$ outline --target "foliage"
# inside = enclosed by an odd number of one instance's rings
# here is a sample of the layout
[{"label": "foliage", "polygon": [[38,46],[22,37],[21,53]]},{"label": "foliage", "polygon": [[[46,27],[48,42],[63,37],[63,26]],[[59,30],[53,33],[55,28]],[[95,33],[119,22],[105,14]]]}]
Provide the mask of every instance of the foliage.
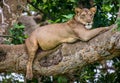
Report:
[{"label": "foliage", "polygon": [[44,13],[44,19],[53,20],[51,21],[58,22],[62,22],[63,15],[73,14],[74,12],[74,8],[75,8],[78,1],[79,0],[32,0],[32,3],[30,3],[34,6],[30,6],[30,9],[35,10],[34,8],[38,7],[36,8],[43,11],[42,12]]},{"label": "foliage", "polygon": [[[30,3],[33,5],[29,7],[31,8],[29,9],[37,11],[38,9],[42,11],[44,14],[44,19],[50,20],[48,21],[51,23],[62,22],[68,21],[66,20],[64,21],[64,19],[63,15],[73,15],[74,13],[74,8],[77,7],[78,3],[79,0],[34,0]],[[118,5],[117,5],[119,1],[120,0],[113,1],[115,0],[94,0],[95,4],[97,8],[96,17],[95,15],[94,23],[94,27],[97,27],[106,26],[110,25],[114,23],[116,19],[116,15],[117,15],[116,13],[118,9]],[[87,0],[86,1],[87,3]]]},{"label": "foliage", "polygon": [[15,23],[11,29],[9,30],[10,34],[12,37],[11,41],[9,42],[12,44],[20,44],[24,43],[24,41],[27,37],[28,36],[24,35],[24,27],[25,26],[21,25]]},{"label": "foliage", "polygon": [[116,22],[117,26],[117,31],[120,31],[120,18],[118,18]]},{"label": "foliage", "polygon": [[60,76],[57,78],[57,82],[60,83],[68,83],[68,79],[67,81],[66,77],[62,76]]},{"label": "foliage", "polygon": [[107,26],[112,24],[115,23],[116,18],[118,10],[118,5],[116,4],[118,4],[117,0],[116,1],[112,0],[95,0],[95,4],[97,5],[97,10],[96,14],[94,18],[94,27],[98,27]]},{"label": "foliage", "polygon": [[47,21],[50,23],[57,23],[61,21],[61,22],[65,22],[71,19],[74,15],[75,14],[70,14],[66,15],[62,15],[62,19],[60,19],[60,18],[54,21],[50,20]]}]

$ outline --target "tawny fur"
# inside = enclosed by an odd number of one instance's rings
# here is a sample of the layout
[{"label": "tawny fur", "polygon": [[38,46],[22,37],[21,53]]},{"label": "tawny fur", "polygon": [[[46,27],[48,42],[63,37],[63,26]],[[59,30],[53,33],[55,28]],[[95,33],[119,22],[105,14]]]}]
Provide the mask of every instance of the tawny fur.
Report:
[{"label": "tawny fur", "polygon": [[100,32],[108,30],[107,28],[100,28],[89,30],[91,27],[93,22],[93,18],[96,11],[96,8],[92,7],[94,8],[88,9],[84,8],[84,9],[77,8],[75,9],[75,13],[76,13],[72,20],[68,20],[70,21],[64,23],[52,24],[48,25],[38,28],[34,31],[32,33],[28,39],[27,37],[25,44],[26,42],[27,51],[28,49],[29,59],[27,64],[27,68],[26,77],[27,79],[31,79],[33,76],[32,70],[32,66],[35,55],[38,48],[39,47],[43,50],[49,50],[54,48],[60,44],[65,43],[63,42],[67,43],[71,43],[77,41],[75,40],[87,41],[99,34]]}]

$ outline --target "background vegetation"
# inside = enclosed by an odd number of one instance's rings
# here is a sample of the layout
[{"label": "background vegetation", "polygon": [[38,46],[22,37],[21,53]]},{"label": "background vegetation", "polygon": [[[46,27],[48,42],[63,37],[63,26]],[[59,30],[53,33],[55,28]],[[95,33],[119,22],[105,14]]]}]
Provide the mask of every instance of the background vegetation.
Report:
[{"label": "background vegetation", "polygon": [[[43,21],[47,21],[50,23],[59,23],[64,22],[70,19],[74,16],[74,9],[75,7],[79,7],[79,2],[83,0],[31,0],[31,2],[29,2],[28,6],[30,9],[30,11],[34,11],[39,13],[43,13]],[[78,70],[80,69],[77,70],[75,74],[72,75],[75,77],[73,77],[76,81],[77,83],[81,82],[79,83],[119,83],[120,81],[119,76],[120,78],[120,57],[117,57],[112,60],[108,60],[103,64],[101,64],[97,63],[86,66],[82,71],[83,72],[81,73],[78,72],[82,72]],[[97,8],[97,11],[94,19],[94,23],[93,27],[95,28],[97,27],[108,26],[113,24],[116,23],[120,26],[119,20],[117,21],[116,22],[117,11],[118,13],[118,8],[120,5],[120,0],[94,0],[94,4]],[[19,25],[15,24],[10,30],[10,34],[15,38],[12,38],[12,41],[6,43],[13,44],[19,44],[24,43],[24,39],[28,36],[25,36],[23,33],[24,26],[23,25]],[[69,79],[65,76],[56,76],[54,77],[42,77],[41,79],[43,83],[54,83],[52,82],[61,83],[69,83],[70,79]],[[8,83],[8,81],[12,83],[20,83],[19,79],[17,79],[17,81],[14,80],[15,78],[11,76],[10,78],[6,78],[1,82],[6,83]],[[32,79],[33,83],[37,83],[39,81],[36,79]],[[88,0],[84,0],[87,4]],[[32,82],[30,81],[28,81],[28,83]]]}]

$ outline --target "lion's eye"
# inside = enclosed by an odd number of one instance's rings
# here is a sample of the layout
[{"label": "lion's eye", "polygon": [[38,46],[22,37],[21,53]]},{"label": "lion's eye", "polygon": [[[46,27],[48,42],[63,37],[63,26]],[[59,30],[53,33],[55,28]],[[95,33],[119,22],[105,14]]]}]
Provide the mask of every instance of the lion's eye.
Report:
[{"label": "lion's eye", "polygon": [[91,18],[93,15],[94,14],[90,14]]}]

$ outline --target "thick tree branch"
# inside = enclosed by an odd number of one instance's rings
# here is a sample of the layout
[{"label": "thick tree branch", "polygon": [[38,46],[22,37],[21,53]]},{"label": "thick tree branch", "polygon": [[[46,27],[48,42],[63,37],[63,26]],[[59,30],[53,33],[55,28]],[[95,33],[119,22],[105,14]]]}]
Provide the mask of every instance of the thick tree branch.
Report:
[{"label": "thick tree branch", "polygon": [[[36,55],[36,56],[33,67],[33,73],[36,75],[54,75],[71,73],[75,71],[76,69],[80,69],[80,70],[85,66],[95,62],[104,60],[109,59],[111,59],[120,55],[120,32],[116,32],[112,30],[106,31],[108,32],[103,33],[87,42],[85,42],[79,41],[73,44],[63,44],[52,50],[44,52],[38,52]],[[25,75],[26,69],[26,65],[28,58],[28,56],[25,45],[23,44],[21,45],[0,45],[0,71],[3,72],[11,72],[24,73]],[[47,56],[42,58],[42,60],[40,60],[40,56],[43,55],[47,55]]]}]

